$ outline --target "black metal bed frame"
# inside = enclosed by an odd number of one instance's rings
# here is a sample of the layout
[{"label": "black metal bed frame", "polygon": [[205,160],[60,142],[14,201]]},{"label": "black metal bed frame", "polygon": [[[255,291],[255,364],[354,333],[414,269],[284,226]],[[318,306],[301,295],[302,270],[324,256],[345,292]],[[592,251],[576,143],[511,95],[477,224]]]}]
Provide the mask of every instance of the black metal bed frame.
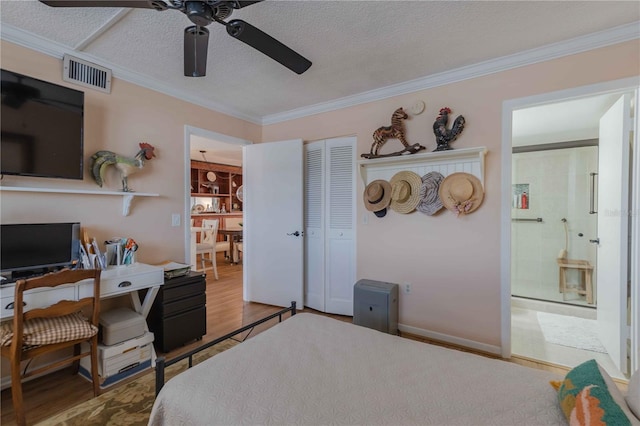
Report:
[{"label": "black metal bed frame", "polygon": [[[188,369],[193,366],[193,355],[225,340],[230,339],[239,334],[248,330],[252,331],[257,326],[277,317],[281,323],[283,315],[291,311],[291,316],[296,315],[296,302],[292,301],[290,306],[261,319],[240,328],[216,339],[188,352],[168,361],[163,357],[158,357],[155,362],[156,388],[155,395],[157,396],[164,385],[165,373],[166,368],[188,357],[189,361]],[[246,340],[247,336],[242,341]]]}]

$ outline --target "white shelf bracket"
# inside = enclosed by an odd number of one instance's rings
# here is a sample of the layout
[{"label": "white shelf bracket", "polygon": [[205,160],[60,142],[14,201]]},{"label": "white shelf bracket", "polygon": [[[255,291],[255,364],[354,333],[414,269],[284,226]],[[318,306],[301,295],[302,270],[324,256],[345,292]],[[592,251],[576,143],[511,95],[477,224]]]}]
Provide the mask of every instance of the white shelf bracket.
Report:
[{"label": "white shelf bracket", "polygon": [[134,197],[132,194],[126,194],[124,195],[123,196],[123,210],[122,215],[124,216],[128,216],[130,212],[130,209],[132,201]]}]

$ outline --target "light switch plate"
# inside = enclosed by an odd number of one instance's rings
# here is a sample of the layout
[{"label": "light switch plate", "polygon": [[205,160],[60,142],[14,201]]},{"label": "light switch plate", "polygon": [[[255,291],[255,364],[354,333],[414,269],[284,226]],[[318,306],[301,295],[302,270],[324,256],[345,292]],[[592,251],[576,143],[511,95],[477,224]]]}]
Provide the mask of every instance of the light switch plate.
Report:
[{"label": "light switch plate", "polygon": [[171,217],[171,225],[172,227],[176,227],[180,226],[180,214],[176,213],[173,213]]}]

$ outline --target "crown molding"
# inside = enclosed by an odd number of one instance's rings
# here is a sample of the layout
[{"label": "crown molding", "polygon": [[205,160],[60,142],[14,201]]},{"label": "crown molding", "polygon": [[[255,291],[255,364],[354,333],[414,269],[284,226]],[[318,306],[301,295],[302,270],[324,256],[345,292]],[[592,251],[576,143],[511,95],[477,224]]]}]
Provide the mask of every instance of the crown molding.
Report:
[{"label": "crown molding", "polygon": [[104,66],[112,70],[112,75],[117,78],[160,93],[230,116],[256,124],[262,124],[260,117],[247,114],[224,105],[201,98],[167,86],[166,83],[116,65],[97,57],[70,48],[62,44],[41,37],[8,24],[3,24],[0,30],[0,38],[4,40],[62,60],[64,54],[69,54],[78,58]]},{"label": "crown molding", "polygon": [[159,81],[107,62],[100,58],[70,49],[66,46],[33,34],[7,24],[3,24],[0,33],[2,39],[60,59],[67,53],[77,57],[112,69],[113,76],[132,83],[194,104],[218,112],[259,125],[269,125],[366,103],[441,86],[558,58],[640,38],[640,20],[625,25],[506,56],[396,84],[338,99],[261,117],[247,114],[219,103],[209,101],[169,87]]},{"label": "crown molding", "polygon": [[640,38],[640,20],[632,23],[602,31],[506,56],[404,82],[330,101],[262,117],[262,125],[268,125],[344,108],[437,87],[537,63]]}]

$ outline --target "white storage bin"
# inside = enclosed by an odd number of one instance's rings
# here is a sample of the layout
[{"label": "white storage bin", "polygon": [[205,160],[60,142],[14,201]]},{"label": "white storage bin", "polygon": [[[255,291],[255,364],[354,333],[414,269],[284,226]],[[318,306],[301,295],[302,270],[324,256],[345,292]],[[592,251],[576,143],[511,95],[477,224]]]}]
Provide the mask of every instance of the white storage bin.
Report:
[{"label": "white storage bin", "polygon": [[[119,344],[109,346],[99,345],[98,350],[98,372],[102,379],[124,372],[146,362],[151,360],[154,336],[152,332],[148,332],[137,338],[128,340]],[[91,372],[90,361],[90,357],[83,357],[81,360],[81,365],[87,372]],[[83,342],[83,350],[88,349],[88,345]]]},{"label": "white storage bin", "polygon": [[101,313],[99,322],[101,327],[102,341],[103,345],[113,345],[135,338],[142,336],[145,332],[146,320],[142,315],[128,308],[117,308],[112,310]]}]

